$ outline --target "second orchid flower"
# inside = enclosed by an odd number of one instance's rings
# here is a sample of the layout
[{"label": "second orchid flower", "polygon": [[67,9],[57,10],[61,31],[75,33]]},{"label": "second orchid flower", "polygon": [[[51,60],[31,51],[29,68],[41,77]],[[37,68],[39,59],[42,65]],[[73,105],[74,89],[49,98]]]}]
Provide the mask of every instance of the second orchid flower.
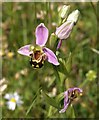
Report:
[{"label": "second orchid flower", "polygon": [[72,101],[80,95],[82,95],[82,91],[83,93],[82,89],[75,87],[74,88],[70,88],[66,91],[64,93],[64,105],[63,109],[60,110],[59,113],[64,113],[67,109],[69,105],[70,105]]}]

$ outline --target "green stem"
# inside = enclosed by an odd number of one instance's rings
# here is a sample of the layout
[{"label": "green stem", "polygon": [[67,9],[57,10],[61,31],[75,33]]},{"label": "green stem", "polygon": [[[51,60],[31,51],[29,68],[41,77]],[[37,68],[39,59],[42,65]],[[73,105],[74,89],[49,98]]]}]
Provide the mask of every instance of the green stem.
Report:
[{"label": "green stem", "polygon": [[98,22],[98,18],[97,13],[92,1],[90,2],[94,12],[97,20]]},{"label": "green stem", "polygon": [[88,84],[89,81],[86,79],[84,81],[80,86],[82,88],[87,84]]}]

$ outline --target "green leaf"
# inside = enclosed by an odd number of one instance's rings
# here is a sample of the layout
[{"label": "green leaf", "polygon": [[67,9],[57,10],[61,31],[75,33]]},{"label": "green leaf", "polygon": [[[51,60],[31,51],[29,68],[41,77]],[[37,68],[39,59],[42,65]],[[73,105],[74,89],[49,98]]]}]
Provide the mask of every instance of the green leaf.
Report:
[{"label": "green leaf", "polygon": [[50,105],[47,117],[50,117],[52,115],[52,111],[53,107],[51,106]]},{"label": "green leaf", "polygon": [[76,118],[74,110],[72,103],[70,106],[71,118]]},{"label": "green leaf", "polygon": [[39,88],[33,99],[32,103],[28,109],[26,113],[26,117],[32,108],[37,98],[39,93],[40,93],[41,88]]},{"label": "green leaf", "polygon": [[64,94],[62,93],[60,93],[60,94],[55,97],[57,98],[55,98],[58,104],[59,104],[62,99],[64,98]]},{"label": "green leaf", "polygon": [[64,74],[65,76],[69,76],[69,74],[64,64],[64,60],[62,59],[60,60],[59,61],[60,65],[58,66],[53,66],[55,70],[60,72]]},{"label": "green leaf", "polygon": [[71,51],[65,65],[68,72],[70,73],[72,66],[72,56]]},{"label": "green leaf", "polygon": [[41,93],[47,102],[47,103],[56,108],[59,109],[59,107],[56,100],[50,97],[43,91],[41,91]]},{"label": "green leaf", "polygon": [[73,106],[71,103],[70,106],[67,108],[66,113],[65,113],[68,118],[76,118]]}]

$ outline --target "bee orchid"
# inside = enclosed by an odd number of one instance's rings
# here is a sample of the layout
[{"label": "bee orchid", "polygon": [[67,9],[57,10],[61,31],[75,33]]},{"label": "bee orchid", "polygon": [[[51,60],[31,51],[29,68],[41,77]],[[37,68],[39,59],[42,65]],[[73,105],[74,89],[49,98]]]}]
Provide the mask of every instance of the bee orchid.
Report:
[{"label": "bee orchid", "polygon": [[48,39],[48,30],[45,26],[44,23],[42,23],[38,25],[35,32],[36,38],[36,46],[30,45],[26,45],[22,47],[18,50],[18,53],[23,55],[31,57],[30,58],[30,64],[35,68],[41,68],[43,65],[45,61],[46,60],[51,63],[55,65],[59,65],[59,63],[56,56],[49,48],[45,47],[45,45]]},{"label": "bee orchid", "polygon": [[74,88],[70,88],[66,91],[64,93],[64,108],[59,111],[59,113],[64,113],[73,100],[79,96],[80,95],[82,95],[82,91],[83,93],[82,89],[75,87]]}]

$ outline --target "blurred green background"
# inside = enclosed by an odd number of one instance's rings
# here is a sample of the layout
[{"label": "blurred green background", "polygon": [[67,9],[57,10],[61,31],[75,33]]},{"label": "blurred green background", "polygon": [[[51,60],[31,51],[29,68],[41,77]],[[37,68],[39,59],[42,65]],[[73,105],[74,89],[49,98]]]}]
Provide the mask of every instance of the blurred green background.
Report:
[{"label": "blurred green background", "polygon": [[[52,107],[50,112],[50,106],[43,97],[42,95],[39,95],[28,114],[26,115],[27,110],[28,110],[30,105],[32,104],[33,98],[40,87],[49,95],[55,96],[64,91],[68,88],[77,86],[82,88],[84,92],[83,91],[83,96],[81,96],[79,100],[73,102],[75,113],[78,118],[92,118],[96,117],[97,109],[97,84],[96,79],[90,79],[85,75],[92,69],[96,74],[97,70],[97,54],[92,51],[91,48],[96,48],[97,46],[96,36],[97,30],[97,21],[95,13],[93,6],[96,9],[96,3],[91,4],[90,2],[86,3],[59,3],[55,2],[51,3],[43,3],[45,2],[39,3],[27,2],[25,3],[11,2],[9,3],[2,3],[2,25],[1,23],[2,31],[2,51],[0,52],[0,56],[2,56],[2,64],[3,66],[2,71],[2,75],[5,80],[3,84],[7,85],[6,89],[2,92],[2,98],[1,104],[2,110],[2,116],[7,118],[11,117],[12,118],[31,118],[29,117],[38,118],[68,118],[69,112],[67,108],[66,114],[59,114],[58,110]],[[64,76],[62,83],[58,80],[52,65],[46,61],[44,65],[41,69],[34,69],[30,66],[29,62],[29,58],[18,54],[17,50],[24,45],[29,44],[35,44],[35,30],[38,24],[43,22],[49,30],[49,35],[55,31],[58,21],[58,10],[60,6],[65,5],[70,5],[70,12],[76,9],[80,10],[80,15],[79,19],[70,36],[68,40],[64,40],[60,49],[61,56],[67,60],[70,52],[73,53],[72,60],[71,76],[67,80]],[[24,102],[23,106],[18,107],[13,111],[8,110],[6,105],[6,101],[3,97],[6,93],[9,93],[17,91],[22,98]],[[53,49],[50,43],[49,39],[46,45],[49,48]]]}]

